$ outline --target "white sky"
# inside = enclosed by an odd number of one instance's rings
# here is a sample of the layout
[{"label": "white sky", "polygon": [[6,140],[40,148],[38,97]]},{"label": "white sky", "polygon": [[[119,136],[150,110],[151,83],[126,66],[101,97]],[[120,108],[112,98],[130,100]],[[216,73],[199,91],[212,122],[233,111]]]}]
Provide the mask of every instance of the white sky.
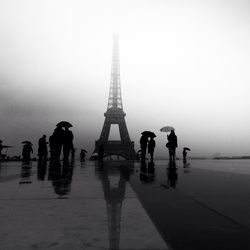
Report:
[{"label": "white sky", "polygon": [[98,139],[104,122],[103,114],[107,107],[111,67],[112,37],[113,30],[119,30],[120,36],[121,81],[124,112],[127,112],[126,121],[131,139],[135,141],[137,150],[141,130],[153,130],[157,135],[156,155],[161,156],[166,155],[166,134],[159,132],[161,126],[170,125],[175,127],[179,142],[179,155],[183,146],[192,148],[192,156],[209,155],[219,152],[223,155],[250,155],[250,100],[249,95],[250,67],[250,2],[242,0],[212,0],[208,1],[194,0],[132,0],[121,1],[101,0],[0,0],[0,107],[1,127],[0,136],[5,144],[16,146],[12,153],[21,153],[20,141],[28,139],[35,143],[42,134],[51,135],[56,123],[61,120],[68,120],[74,124],[75,145],[79,148],[87,148],[90,153],[94,148],[94,141]]}]

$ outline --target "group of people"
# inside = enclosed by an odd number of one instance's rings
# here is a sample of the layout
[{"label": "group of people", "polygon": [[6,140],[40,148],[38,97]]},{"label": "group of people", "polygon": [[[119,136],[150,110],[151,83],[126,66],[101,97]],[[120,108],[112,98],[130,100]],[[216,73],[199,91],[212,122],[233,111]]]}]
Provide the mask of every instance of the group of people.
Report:
[{"label": "group of people", "polygon": [[[141,155],[140,154],[141,161],[145,161],[146,157],[147,149],[150,156],[150,160],[153,161],[154,151],[156,143],[155,142],[154,137],[156,136],[151,136],[146,133],[142,133],[142,135],[140,139]],[[174,130],[171,130],[170,134],[167,137],[168,143],[167,141],[166,147],[168,148],[169,154],[169,158],[171,162],[174,162],[175,160],[176,153],[176,149],[178,146],[177,141],[177,137],[175,134]]]},{"label": "group of people", "polygon": [[[74,137],[72,131],[67,127],[57,126],[54,131],[52,135],[49,137],[49,141],[48,143],[46,139],[46,135],[44,135],[39,139],[38,144],[38,156],[39,160],[46,160],[48,157],[48,149],[47,144],[49,143],[50,155],[50,159],[53,160],[60,160],[61,153],[63,150],[63,157],[64,161],[69,159],[70,152],[73,159],[75,154],[75,149],[73,145],[73,139]],[[33,153],[32,144],[32,143],[28,141],[24,141],[23,143],[22,158],[25,162],[31,159],[31,153]]]},{"label": "group of people", "polygon": [[61,155],[61,151],[63,150],[63,158],[64,160],[68,160],[69,158],[70,152],[73,159],[75,154],[75,149],[73,145],[73,139],[74,137],[72,131],[68,129],[70,128],[65,126],[64,128],[61,126],[57,126],[54,131],[52,135],[49,138],[50,156],[51,160],[59,160]]},{"label": "group of people", "polygon": [[[49,138],[49,143],[46,139],[46,135],[44,135],[39,139],[38,144],[38,154],[39,160],[46,160],[48,157],[48,149],[47,144],[49,144],[50,154],[50,160],[60,160],[61,153],[63,150],[63,159],[68,161],[70,153],[73,159],[75,154],[75,149],[73,143],[74,136],[71,130],[69,130],[69,126],[59,126],[58,124],[53,133]],[[141,161],[145,161],[147,152],[150,156],[150,161],[153,162],[154,158],[154,152],[156,144],[155,139],[154,141],[155,134],[151,132],[149,133],[144,133],[143,131],[140,141],[140,146],[141,148],[140,153],[140,157]],[[176,154],[176,149],[178,146],[177,141],[177,137],[174,131],[172,129],[167,137],[168,142],[167,142],[166,146],[168,149],[170,162],[175,162]],[[22,156],[22,160],[30,160],[31,158],[30,156],[33,151],[32,147],[32,143],[28,141],[24,141]],[[99,157],[99,160],[102,160],[104,155],[104,149],[103,145],[100,145],[98,153]],[[84,162],[87,151],[82,149],[80,153],[80,159]],[[188,148],[184,148],[183,153],[183,161],[186,162],[187,150],[191,150]],[[3,147],[0,139],[0,154]]]},{"label": "group of people", "polygon": [[141,154],[141,160],[144,161],[145,161],[146,157],[147,150],[148,148],[148,153],[150,156],[150,160],[153,161],[153,158],[155,146],[156,144],[153,136],[150,137],[146,134],[142,134],[141,139],[140,137]]}]

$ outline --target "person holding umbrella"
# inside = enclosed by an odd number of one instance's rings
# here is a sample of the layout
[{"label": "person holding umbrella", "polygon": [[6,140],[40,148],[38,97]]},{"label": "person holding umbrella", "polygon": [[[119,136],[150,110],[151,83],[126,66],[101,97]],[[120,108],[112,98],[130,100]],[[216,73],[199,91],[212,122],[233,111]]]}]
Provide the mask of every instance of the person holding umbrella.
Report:
[{"label": "person holding umbrella", "polygon": [[164,127],[163,127],[159,130],[162,132],[170,133],[171,134],[167,135],[168,143],[167,141],[166,147],[168,148],[169,152],[169,158],[171,162],[173,161],[174,163],[175,159],[175,154],[177,146],[177,136],[175,134],[174,129],[175,131],[174,127],[170,126],[166,126]]},{"label": "person holding umbrella", "polygon": [[177,142],[177,136],[175,134],[174,130],[171,130],[170,134],[167,137],[168,141],[167,145],[169,152],[170,161],[173,162],[175,161],[176,148],[178,147]]},{"label": "person holding umbrella", "polygon": [[[145,161],[145,159],[148,143],[148,138],[152,138],[156,137],[155,133],[150,131],[144,131],[140,134],[142,134],[140,141],[141,151],[141,160],[144,161]],[[153,153],[155,145],[154,139],[151,143],[150,147],[152,148],[148,149],[148,154],[149,152],[151,156],[151,153]],[[153,151],[151,150],[153,149]],[[151,158],[152,160],[152,157]]]},{"label": "person holding umbrella", "polygon": [[[67,157],[70,151],[68,148],[72,149],[70,144],[72,144],[68,141],[72,141],[73,139],[73,135],[72,133],[68,128],[73,126],[72,125],[72,124],[66,121],[62,121],[57,124],[52,136],[50,138],[50,142],[51,158],[57,161],[61,159],[60,158],[62,147],[64,147],[64,158],[68,158]],[[66,130],[66,126],[67,128],[67,132],[62,128],[65,128]],[[67,144],[65,149],[64,145]],[[72,136],[72,140],[71,139]]]},{"label": "person holding umbrella", "polygon": [[150,139],[148,143],[148,153],[150,154],[150,158],[151,162],[153,162],[153,158],[154,150],[156,144],[154,138],[155,137],[150,137]]}]

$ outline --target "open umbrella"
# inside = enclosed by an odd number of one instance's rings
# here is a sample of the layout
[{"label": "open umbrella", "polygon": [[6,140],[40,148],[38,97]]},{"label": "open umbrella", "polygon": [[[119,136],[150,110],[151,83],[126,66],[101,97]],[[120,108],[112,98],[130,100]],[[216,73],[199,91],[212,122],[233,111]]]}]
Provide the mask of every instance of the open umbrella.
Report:
[{"label": "open umbrella", "polygon": [[150,131],[143,131],[141,134],[147,137],[152,137],[152,138],[156,137],[155,133]]},{"label": "open umbrella", "polygon": [[22,141],[23,144],[31,144],[31,145],[33,144],[29,141]]},{"label": "open umbrella", "polygon": [[74,126],[70,123],[66,121],[62,121],[60,122],[55,126],[60,127],[72,127]]},{"label": "open umbrella", "polygon": [[182,149],[189,151],[191,151],[191,149],[187,147],[185,147]]},{"label": "open umbrella", "polygon": [[171,130],[176,130],[171,126],[166,126],[160,129],[161,132],[168,132],[166,133],[171,132]]}]

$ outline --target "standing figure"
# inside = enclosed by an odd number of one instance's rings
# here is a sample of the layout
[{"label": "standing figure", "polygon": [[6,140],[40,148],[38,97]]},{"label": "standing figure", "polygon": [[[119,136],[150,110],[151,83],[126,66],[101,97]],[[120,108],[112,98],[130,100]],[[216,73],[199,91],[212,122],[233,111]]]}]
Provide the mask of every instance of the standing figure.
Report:
[{"label": "standing figure", "polygon": [[70,152],[72,152],[74,156],[74,149],[75,151],[73,144],[73,137],[74,139],[72,131],[70,131],[68,127],[65,127],[63,142],[63,156],[64,160],[68,160]]},{"label": "standing figure", "polygon": [[144,135],[142,135],[140,139],[141,153],[141,160],[144,161],[145,161],[146,151],[147,149],[148,137]]},{"label": "standing figure", "polygon": [[61,128],[63,127],[57,126],[52,136],[53,136],[54,144],[55,160],[60,160],[61,151],[63,144],[64,139],[64,135],[65,131]]},{"label": "standing figure", "polygon": [[153,137],[150,137],[150,139],[148,143],[148,153],[150,154],[151,162],[153,162],[153,157],[155,145],[155,141]]},{"label": "standing figure", "polygon": [[26,143],[23,145],[22,158],[23,156],[23,161],[30,161],[31,157],[30,156],[31,153],[33,153],[32,144],[30,143]]},{"label": "standing figure", "polygon": [[47,146],[46,135],[44,135],[39,139],[38,144],[38,152],[39,160],[46,160],[47,158],[48,151],[47,150]]},{"label": "standing figure", "polygon": [[171,131],[167,138],[168,138],[168,141],[167,146],[169,151],[169,155],[170,161],[175,161],[175,159],[176,149],[178,145],[177,144],[177,136],[175,134],[174,130],[171,130]]}]

